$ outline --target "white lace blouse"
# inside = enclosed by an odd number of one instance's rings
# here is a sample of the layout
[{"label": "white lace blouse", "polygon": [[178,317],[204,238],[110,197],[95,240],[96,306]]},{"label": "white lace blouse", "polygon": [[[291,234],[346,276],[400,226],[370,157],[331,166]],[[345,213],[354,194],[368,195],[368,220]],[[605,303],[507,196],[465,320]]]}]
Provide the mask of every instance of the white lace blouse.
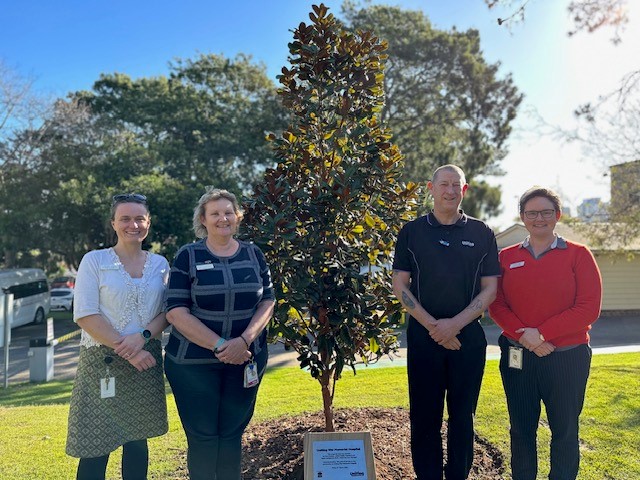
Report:
[{"label": "white lace blouse", "polygon": [[[118,256],[112,248],[90,251],[82,259],[77,274],[74,296],[74,321],[93,314],[101,314],[119,333],[128,334],[141,330],[156,316],[163,310],[163,296],[169,273],[169,265],[166,259],[159,255],[147,252],[142,278],[134,279],[127,273]],[[88,347],[101,345],[83,329],[80,344]]]}]

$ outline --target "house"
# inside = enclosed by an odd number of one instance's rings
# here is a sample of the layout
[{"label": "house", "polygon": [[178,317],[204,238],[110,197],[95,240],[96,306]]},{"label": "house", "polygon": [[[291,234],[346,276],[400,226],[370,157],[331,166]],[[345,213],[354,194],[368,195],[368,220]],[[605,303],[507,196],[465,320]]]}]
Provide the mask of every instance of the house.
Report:
[{"label": "house", "polygon": [[[640,238],[623,248],[613,242],[603,242],[603,246],[591,248],[602,275],[603,283],[603,311],[640,311]],[[498,249],[522,242],[528,234],[523,224],[515,224],[496,235]],[[555,231],[564,238],[587,245],[591,243],[582,231],[567,224],[557,223]]]}]

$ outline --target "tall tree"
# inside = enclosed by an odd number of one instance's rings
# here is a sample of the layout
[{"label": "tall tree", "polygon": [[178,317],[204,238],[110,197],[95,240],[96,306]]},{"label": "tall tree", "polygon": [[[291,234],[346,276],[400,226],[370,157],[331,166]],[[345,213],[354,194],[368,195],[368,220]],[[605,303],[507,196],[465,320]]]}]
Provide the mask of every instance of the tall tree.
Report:
[{"label": "tall tree", "polygon": [[148,195],[153,215],[150,241],[158,252],[171,257],[179,246],[192,240],[190,211],[205,185],[212,184],[240,194],[249,190],[267,167],[276,164],[265,139],[265,131],[277,131],[284,126],[284,111],[277,101],[275,84],[267,78],[264,67],[243,56],[230,60],[214,55],[202,55],[193,60],[176,60],[169,76],[134,80],[123,74],[102,75],[91,92],[76,92],[56,102],[55,109],[40,124],[17,130],[10,146],[13,160],[2,170],[0,205],[8,205],[0,212],[1,242],[14,256],[26,259],[30,251],[49,252],[51,257],[76,267],[85,251],[111,243],[111,229],[106,221],[111,195],[125,191],[139,191]]},{"label": "tall tree", "polygon": [[201,55],[194,60],[178,60],[172,63],[169,77],[143,78],[135,81],[123,74],[104,75],[95,83],[93,92],[84,96],[96,113],[107,116],[131,130],[157,160],[163,171],[172,176],[200,186],[212,184],[238,192],[247,191],[262,174],[267,166],[273,165],[273,159],[264,139],[266,131],[284,128],[284,114],[276,100],[276,90],[272,81],[266,76],[265,67],[252,63],[249,57],[241,55],[232,60],[216,55]]},{"label": "tall tree", "polygon": [[479,34],[475,29],[464,32],[439,30],[433,27],[423,12],[404,10],[397,7],[377,5],[360,8],[347,1],[343,10],[351,28],[372,31],[389,43],[388,56],[384,85],[386,100],[381,117],[394,132],[394,139],[405,154],[405,180],[426,181],[438,166],[452,162],[462,167],[479,194],[465,201],[465,209],[472,215],[492,216],[500,212],[499,188],[475,179],[484,174],[500,174],[499,163],[506,154],[506,141],[511,131],[511,126],[522,98],[509,74],[500,79],[500,64],[487,63],[481,51]]},{"label": "tall tree", "polygon": [[31,79],[22,76],[0,59],[0,265],[11,267],[25,264],[29,265],[33,260],[28,246],[33,243],[28,234],[30,224],[28,207],[37,191],[24,191],[15,178],[27,173],[34,160],[34,146],[41,133],[40,124],[49,111],[50,103],[33,92]]},{"label": "tall tree", "polygon": [[293,114],[293,122],[281,136],[270,134],[278,164],[276,168],[267,170],[264,180],[257,185],[247,208],[245,224],[250,238],[262,248],[270,262],[278,301],[274,316],[272,332],[283,337],[298,352],[301,368],[309,368],[310,374],[320,383],[324,407],[326,431],[333,431],[333,399],[336,383],[346,365],[354,369],[357,361],[374,361],[397,348],[394,330],[401,318],[400,306],[393,296],[387,267],[400,226],[415,214],[417,191],[416,184],[404,185],[400,181],[403,164],[399,148],[390,141],[391,134],[380,121],[384,98],[383,87],[386,44],[369,32],[350,33],[342,29],[324,5],[313,6],[310,24],[300,23],[289,46],[291,67],[282,68],[280,95],[283,103]]}]

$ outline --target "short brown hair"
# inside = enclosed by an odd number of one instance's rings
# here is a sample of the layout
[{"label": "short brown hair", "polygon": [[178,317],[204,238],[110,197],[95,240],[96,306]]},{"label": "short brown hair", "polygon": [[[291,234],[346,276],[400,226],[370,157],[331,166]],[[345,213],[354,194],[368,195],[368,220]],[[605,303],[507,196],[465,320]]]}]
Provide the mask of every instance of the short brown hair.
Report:
[{"label": "short brown hair", "polygon": [[204,194],[200,198],[194,210],[193,217],[193,229],[197,238],[207,238],[207,230],[202,224],[202,218],[205,214],[205,207],[207,203],[221,199],[229,200],[232,203],[234,211],[237,217],[238,223],[243,219],[243,214],[236,197],[234,194],[224,189],[219,189],[212,186],[207,186]]},{"label": "short brown hair", "polygon": [[136,203],[144,206],[147,211],[147,215],[150,215],[149,206],[148,208],[147,199],[145,195],[134,193],[130,193],[128,194],[118,194],[113,196],[112,203],[110,211],[110,220],[115,220],[115,215],[117,208],[120,204],[129,203]]},{"label": "short brown hair", "polygon": [[524,208],[527,202],[533,198],[542,197],[547,199],[552,202],[556,211],[559,212],[561,211],[561,201],[559,195],[552,190],[544,187],[537,186],[533,186],[523,193],[519,201],[519,213],[522,214],[524,213]]}]

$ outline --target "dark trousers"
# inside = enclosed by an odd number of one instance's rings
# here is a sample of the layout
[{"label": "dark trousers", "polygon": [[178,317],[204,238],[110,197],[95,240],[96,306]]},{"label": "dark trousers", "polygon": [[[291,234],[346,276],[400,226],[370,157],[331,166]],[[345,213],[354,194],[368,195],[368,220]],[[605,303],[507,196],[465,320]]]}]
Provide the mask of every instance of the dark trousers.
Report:
[{"label": "dark trousers", "polygon": [[[188,444],[187,460],[190,480],[239,480],[241,476],[241,443],[242,435],[253,414],[259,385],[251,388],[244,388],[243,383],[245,366],[218,364],[177,364],[170,357],[165,358],[165,372],[171,386]],[[265,347],[256,357],[257,368],[261,379],[265,369],[268,353]]]},{"label": "dark trousers", "polygon": [[[122,480],[146,480],[148,467],[148,446],[146,438],[141,440],[129,442],[123,445],[122,462]],[[110,455],[109,454],[99,457],[81,458],[78,465],[76,480],[104,480],[106,476],[106,469]]]},{"label": "dark trousers", "polygon": [[[418,480],[441,480],[444,472],[446,480],[463,480],[467,478],[473,462],[473,444],[474,434],[473,421],[483,375],[486,355],[486,340],[481,326],[476,322],[469,325],[461,341],[462,347],[459,351],[448,350],[438,345],[430,338],[426,329],[411,318],[408,333],[408,370],[411,434],[411,447],[414,470]],[[448,413],[447,464],[444,468],[441,431],[445,399]]]},{"label": "dark trousers", "polygon": [[537,455],[536,438],[541,409],[541,401],[544,402],[551,434],[550,462],[551,468],[548,479],[553,480],[575,480],[578,474],[579,462],[579,416],[582,410],[591,360],[591,348],[587,345],[581,345],[566,351],[554,352],[546,357],[539,357],[523,348],[523,370],[508,367],[508,351],[510,344],[503,335],[499,340],[501,351],[500,370],[505,391],[510,419],[512,480],[535,480],[537,476]]}]

